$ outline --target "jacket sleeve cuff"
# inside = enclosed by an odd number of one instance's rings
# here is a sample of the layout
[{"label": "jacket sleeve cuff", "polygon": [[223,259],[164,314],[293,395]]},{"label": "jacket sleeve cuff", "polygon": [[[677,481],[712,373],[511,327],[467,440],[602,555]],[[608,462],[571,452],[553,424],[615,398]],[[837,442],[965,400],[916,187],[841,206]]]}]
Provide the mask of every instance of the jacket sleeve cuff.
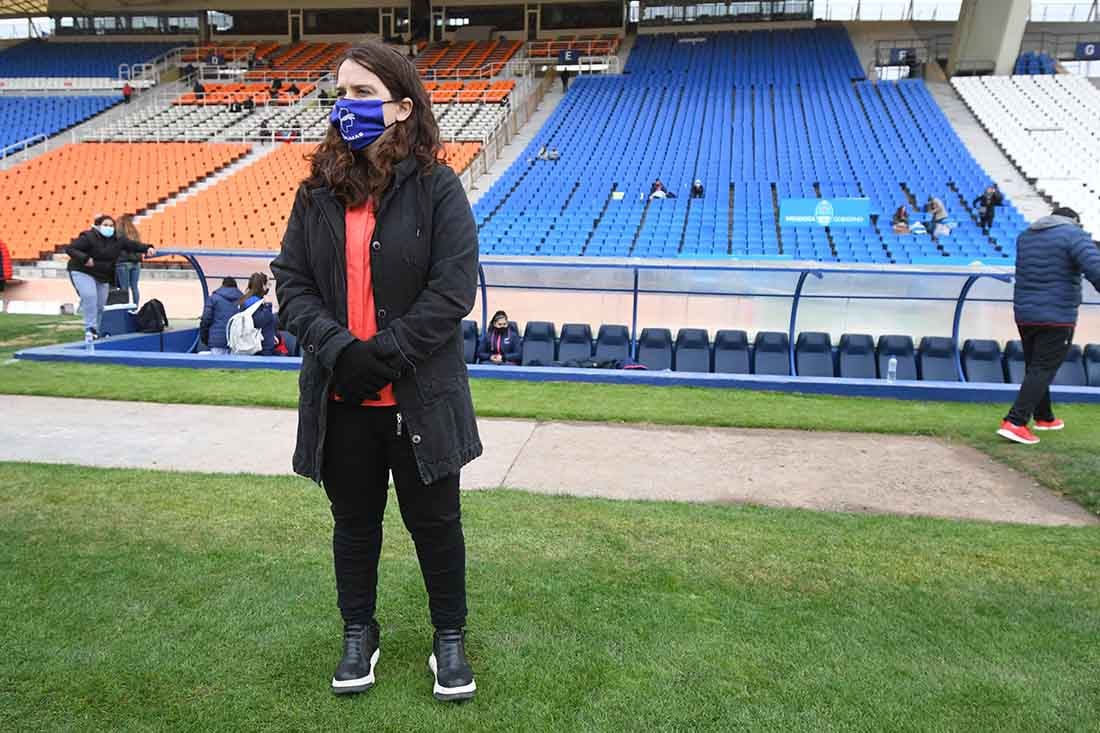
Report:
[{"label": "jacket sleeve cuff", "polygon": [[379,357],[394,369],[402,373],[415,369],[415,365],[404,353],[392,329],[383,329],[377,333],[372,340],[376,342],[378,346]]},{"label": "jacket sleeve cuff", "polygon": [[341,329],[328,337],[319,348],[313,343],[307,344],[305,348],[310,354],[315,354],[319,362],[330,371],[333,371],[341,352],[357,339],[349,331]]}]

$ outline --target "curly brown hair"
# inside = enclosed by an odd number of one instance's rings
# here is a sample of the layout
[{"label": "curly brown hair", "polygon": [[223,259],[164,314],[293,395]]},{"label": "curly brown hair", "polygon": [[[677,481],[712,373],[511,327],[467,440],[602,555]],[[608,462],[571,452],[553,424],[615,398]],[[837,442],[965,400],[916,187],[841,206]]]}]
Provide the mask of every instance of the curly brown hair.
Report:
[{"label": "curly brown hair", "polygon": [[345,206],[353,208],[366,203],[369,198],[379,199],[392,182],[395,165],[414,154],[424,175],[429,173],[433,166],[443,160],[443,147],[429,97],[413,63],[402,53],[380,42],[372,41],[349,48],[336,67],[337,74],[343,62],[353,61],[377,75],[396,101],[408,97],[414,104],[409,118],[391,126],[373,143],[362,151],[352,151],[334,126],[330,127],[324,139],[308,158],[311,165],[310,175],[304,182],[311,187],[328,187]]}]

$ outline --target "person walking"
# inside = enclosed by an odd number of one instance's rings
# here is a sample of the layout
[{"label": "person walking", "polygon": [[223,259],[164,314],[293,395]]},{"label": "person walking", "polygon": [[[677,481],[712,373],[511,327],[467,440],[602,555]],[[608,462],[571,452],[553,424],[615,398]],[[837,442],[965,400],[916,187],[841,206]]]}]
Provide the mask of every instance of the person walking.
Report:
[{"label": "person walking", "polygon": [[972,205],[977,209],[979,216],[979,223],[982,229],[984,235],[988,235],[994,220],[996,207],[1003,204],[1003,195],[999,190],[995,184],[991,184],[984,192],[973,200]]},{"label": "person walking", "polygon": [[465,652],[466,598],[465,545],[459,498],[459,469],[482,453],[464,361],[461,322],[473,306],[477,287],[478,245],[476,228],[467,196],[455,172],[442,163],[442,145],[429,98],[413,64],[400,51],[376,41],[349,48],[337,67],[338,88],[343,94],[330,113],[331,128],[311,158],[310,174],[297,191],[279,256],[273,261],[280,325],[298,338],[303,352],[298,439],[293,462],[295,471],[323,485],[334,517],[333,550],[338,606],[344,623],[343,653],[330,682],[334,694],[357,693],[372,687],[380,654],[380,628],[376,620],[376,589],[389,475],[393,476],[401,516],[413,539],[424,580],[434,633],[428,662],[435,698],[446,701],[472,698],[477,686]]},{"label": "person walking", "polygon": [[1100,292],[1100,251],[1080,225],[1079,215],[1070,208],[1062,207],[1035,222],[1018,236],[1014,294],[1014,316],[1021,337],[1026,367],[1026,372],[1015,402],[997,431],[998,435],[1015,442],[1028,445],[1038,444],[1039,438],[1027,427],[1034,416],[1036,431],[1062,430],[1066,424],[1054,415],[1049,388],[1072,343],[1082,296],[1082,274]]},{"label": "person walking", "polygon": [[116,265],[121,252],[143,253],[149,255],[154,252],[153,247],[116,235],[114,218],[108,215],[100,215],[95,218],[93,227],[80,235],[64,249],[70,259],[67,268],[70,280],[78,296],[84,321],[86,335],[90,333],[93,338],[98,338],[102,313],[107,301],[110,283],[116,281],[117,276]]}]

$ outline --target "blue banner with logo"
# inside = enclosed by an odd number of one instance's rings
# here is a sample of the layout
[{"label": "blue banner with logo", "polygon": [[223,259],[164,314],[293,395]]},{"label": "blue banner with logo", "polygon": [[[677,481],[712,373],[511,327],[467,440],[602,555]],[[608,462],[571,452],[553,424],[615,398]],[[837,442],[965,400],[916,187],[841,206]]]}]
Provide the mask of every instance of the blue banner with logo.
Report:
[{"label": "blue banner with logo", "polygon": [[1075,59],[1080,60],[1095,60],[1100,59],[1100,41],[1094,41],[1090,42],[1081,42],[1076,45]]},{"label": "blue banner with logo", "polygon": [[835,198],[829,199],[800,198],[780,200],[780,221],[782,225],[791,226],[839,227],[865,227],[870,225],[870,203],[868,198]]}]

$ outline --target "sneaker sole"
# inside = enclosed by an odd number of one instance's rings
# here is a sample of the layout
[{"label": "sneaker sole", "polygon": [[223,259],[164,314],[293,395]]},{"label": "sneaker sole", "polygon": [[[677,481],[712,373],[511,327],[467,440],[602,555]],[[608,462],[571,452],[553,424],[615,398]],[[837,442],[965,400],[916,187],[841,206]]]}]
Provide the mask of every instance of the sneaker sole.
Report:
[{"label": "sneaker sole", "polygon": [[438,701],[458,701],[470,699],[474,697],[476,690],[476,681],[472,680],[468,685],[457,686],[448,688],[439,684],[436,659],[433,653],[428,660],[428,667],[434,678],[433,695]]},{"label": "sneaker sole", "polygon": [[1033,431],[1060,431],[1064,429],[1065,425],[1064,423],[1058,426],[1050,427],[1042,427],[1037,425],[1033,427]]},{"label": "sneaker sole", "polygon": [[996,431],[998,435],[1014,442],[1024,445],[1034,445],[1039,443],[1039,440],[1031,441],[1027,440],[1008,430],[1003,428]]},{"label": "sneaker sole", "polygon": [[371,688],[375,683],[375,667],[380,657],[380,649],[376,649],[371,658],[370,663],[370,669],[368,675],[363,677],[349,680],[337,680],[333,678],[331,685],[334,694],[352,694],[362,692]]}]

